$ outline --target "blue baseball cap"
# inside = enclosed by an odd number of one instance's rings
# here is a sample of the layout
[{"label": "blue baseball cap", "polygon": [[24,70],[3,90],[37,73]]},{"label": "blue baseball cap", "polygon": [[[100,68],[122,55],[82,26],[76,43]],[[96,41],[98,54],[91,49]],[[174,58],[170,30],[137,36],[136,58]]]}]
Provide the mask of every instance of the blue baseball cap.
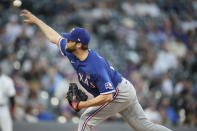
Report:
[{"label": "blue baseball cap", "polygon": [[84,45],[88,45],[88,44],[90,40],[90,36],[88,32],[83,28],[75,27],[77,28],[75,28],[69,33],[63,33],[61,34],[63,37],[68,39],[69,40],[79,42],[83,44]]}]

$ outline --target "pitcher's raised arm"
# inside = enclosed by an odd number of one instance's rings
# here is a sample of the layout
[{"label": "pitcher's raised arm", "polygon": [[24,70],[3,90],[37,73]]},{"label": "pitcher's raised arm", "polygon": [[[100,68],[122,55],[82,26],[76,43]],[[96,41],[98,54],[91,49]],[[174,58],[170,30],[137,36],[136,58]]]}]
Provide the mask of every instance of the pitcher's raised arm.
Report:
[{"label": "pitcher's raised arm", "polygon": [[61,36],[62,35],[59,35],[56,31],[46,24],[41,20],[31,13],[30,11],[26,10],[22,10],[22,14],[19,16],[25,16],[26,18],[24,21],[25,23],[36,24],[41,30],[50,42],[54,43],[54,44],[58,45],[58,41]]}]

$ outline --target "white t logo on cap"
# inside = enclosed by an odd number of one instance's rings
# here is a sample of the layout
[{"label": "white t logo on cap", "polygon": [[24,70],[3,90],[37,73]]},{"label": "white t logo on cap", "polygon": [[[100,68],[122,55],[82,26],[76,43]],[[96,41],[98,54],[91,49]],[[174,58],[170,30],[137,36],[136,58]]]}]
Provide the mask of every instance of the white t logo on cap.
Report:
[{"label": "white t logo on cap", "polygon": [[78,40],[79,41],[80,41],[79,37]]}]

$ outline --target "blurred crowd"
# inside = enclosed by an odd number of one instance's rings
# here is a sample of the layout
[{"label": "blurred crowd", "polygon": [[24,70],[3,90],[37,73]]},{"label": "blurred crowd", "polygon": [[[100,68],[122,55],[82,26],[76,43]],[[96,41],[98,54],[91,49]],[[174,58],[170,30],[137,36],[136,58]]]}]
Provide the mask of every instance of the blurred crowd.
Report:
[{"label": "blurred crowd", "polygon": [[[137,91],[139,101],[144,109],[147,116],[152,122],[171,125],[197,126],[197,22],[197,0],[41,0],[22,0],[23,3],[21,8],[25,8],[29,10],[58,32],[67,32],[75,26],[83,27],[87,29],[91,35],[90,48],[98,52],[108,60],[111,65],[133,83]],[[83,111],[76,113],[71,109],[65,98],[69,82],[77,82],[77,78],[71,65],[65,57],[61,56],[58,47],[47,40],[38,28],[34,25],[29,25],[22,23],[23,17],[19,17],[20,9],[13,7],[10,0],[1,0],[0,5],[0,64],[4,73],[12,77],[14,81],[16,90],[16,104],[14,120],[21,122],[25,121],[29,122],[48,121],[69,122],[77,122],[78,117]],[[108,121],[122,121],[118,115],[109,119]],[[93,96],[89,95],[90,99]]]}]

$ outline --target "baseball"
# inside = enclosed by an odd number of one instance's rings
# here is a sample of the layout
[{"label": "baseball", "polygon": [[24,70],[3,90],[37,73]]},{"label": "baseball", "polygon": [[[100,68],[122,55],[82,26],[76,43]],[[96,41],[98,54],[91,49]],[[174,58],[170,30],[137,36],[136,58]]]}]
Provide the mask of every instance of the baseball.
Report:
[{"label": "baseball", "polygon": [[19,0],[14,0],[13,3],[14,6],[16,7],[20,7],[22,4],[23,3]]}]

